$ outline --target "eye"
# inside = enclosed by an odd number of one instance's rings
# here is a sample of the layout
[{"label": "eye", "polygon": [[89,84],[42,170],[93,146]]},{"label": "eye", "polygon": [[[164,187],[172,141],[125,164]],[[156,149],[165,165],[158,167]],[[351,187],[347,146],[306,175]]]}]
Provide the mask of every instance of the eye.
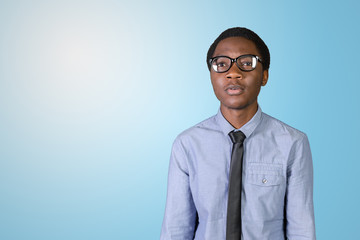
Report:
[{"label": "eye", "polygon": [[242,61],[241,64],[243,66],[252,66],[252,62],[250,61]]},{"label": "eye", "polygon": [[226,72],[229,68],[231,65],[231,59],[230,59],[226,57],[220,56],[215,58],[214,57],[212,64],[212,68],[213,66],[214,71],[219,72]]},{"label": "eye", "polygon": [[230,59],[223,57],[219,57],[215,59],[214,63],[217,67],[222,68],[228,67],[231,63]]},{"label": "eye", "polygon": [[256,65],[256,59],[252,56],[243,56],[239,57],[237,62],[239,67],[243,70],[250,71],[254,69]]},{"label": "eye", "polygon": [[228,65],[227,62],[223,61],[219,61],[221,62],[217,61],[216,64],[218,67],[226,67]]}]

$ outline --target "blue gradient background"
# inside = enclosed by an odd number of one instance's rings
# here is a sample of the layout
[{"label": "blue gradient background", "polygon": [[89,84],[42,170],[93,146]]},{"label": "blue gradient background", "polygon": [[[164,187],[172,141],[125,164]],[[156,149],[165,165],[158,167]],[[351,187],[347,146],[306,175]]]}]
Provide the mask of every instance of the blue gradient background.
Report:
[{"label": "blue gradient background", "polygon": [[158,239],[165,205],[168,162],[173,140],[180,132],[217,112],[219,104],[213,93],[205,60],[207,49],[215,38],[225,29],[235,26],[245,26],[257,32],[269,46],[272,58],[268,85],[263,88],[259,101],[263,111],[307,133],[312,147],[315,173],[315,201],[317,236],[320,240],[360,239],[359,178],[360,160],[358,156],[360,111],[359,78],[359,3],[354,1],[175,1],[14,1],[0,1],[0,239],[8,240],[15,239],[65,239]]}]

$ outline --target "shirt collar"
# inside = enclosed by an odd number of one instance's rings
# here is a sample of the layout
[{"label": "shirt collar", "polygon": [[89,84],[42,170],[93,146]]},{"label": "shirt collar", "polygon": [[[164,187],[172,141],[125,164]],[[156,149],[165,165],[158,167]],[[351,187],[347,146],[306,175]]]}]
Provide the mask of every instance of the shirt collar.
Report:
[{"label": "shirt collar", "polygon": [[236,130],[234,131],[239,131],[239,130],[243,132],[247,138],[249,137],[261,121],[262,110],[261,109],[258,105],[258,109],[254,116],[244,125],[240,128],[239,129],[235,129],[224,117],[221,112],[220,107],[217,114],[215,117],[219,125],[221,130],[224,134],[224,135],[228,135],[230,131]]}]

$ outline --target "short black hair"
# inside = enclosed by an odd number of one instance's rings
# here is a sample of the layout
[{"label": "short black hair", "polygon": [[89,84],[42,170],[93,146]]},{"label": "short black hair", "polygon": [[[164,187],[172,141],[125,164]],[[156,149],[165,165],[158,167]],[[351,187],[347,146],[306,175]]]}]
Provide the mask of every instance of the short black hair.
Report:
[{"label": "short black hair", "polygon": [[247,39],[253,42],[255,45],[260,54],[260,58],[262,59],[263,70],[268,70],[270,65],[270,53],[268,48],[264,41],[254,32],[246,28],[240,27],[233,27],[235,28],[230,28],[221,33],[215,40],[210,47],[207,53],[207,57],[206,62],[209,70],[209,72],[211,67],[210,62],[210,58],[212,58],[215,50],[217,46],[220,41],[230,37],[242,37]]}]

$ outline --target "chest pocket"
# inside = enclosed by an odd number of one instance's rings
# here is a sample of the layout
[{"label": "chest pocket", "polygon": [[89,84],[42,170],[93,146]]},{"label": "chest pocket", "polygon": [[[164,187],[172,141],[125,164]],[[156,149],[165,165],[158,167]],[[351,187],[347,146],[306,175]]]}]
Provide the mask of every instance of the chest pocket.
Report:
[{"label": "chest pocket", "polygon": [[243,195],[246,199],[243,210],[245,219],[248,221],[272,221],[283,218],[283,211],[286,188],[286,179],[283,170],[283,164],[257,163],[249,162],[245,172],[244,191]]},{"label": "chest pocket", "polygon": [[247,183],[264,187],[276,186],[279,185],[284,184],[285,180],[285,178],[283,175],[283,171],[282,164],[276,164],[258,163],[254,163],[250,162],[248,166],[248,168],[246,172],[246,181]]}]

